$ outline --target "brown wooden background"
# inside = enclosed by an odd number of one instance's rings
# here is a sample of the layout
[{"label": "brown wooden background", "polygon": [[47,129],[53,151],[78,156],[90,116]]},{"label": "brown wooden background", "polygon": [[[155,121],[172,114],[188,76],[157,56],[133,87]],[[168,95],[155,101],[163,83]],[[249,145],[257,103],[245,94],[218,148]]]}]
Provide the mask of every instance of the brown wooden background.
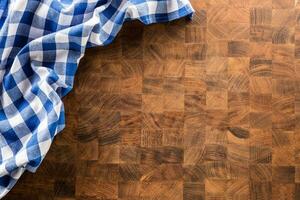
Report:
[{"label": "brown wooden background", "polygon": [[36,174],[26,173],[5,199],[24,200],[36,199],[77,200],[219,200],[263,200],[300,199],[300,22],[300,6],[293,0],[192,0],[193,5],[197,12],[192,23],[184,20],[166,24],[154,25],[146,27],[138,23],[128,23],[112,45],[87,50],[86,55],[82,60],[76,78],[74,91],[64,99],[67,115],[67,127],[56,139],[49,153]]}]

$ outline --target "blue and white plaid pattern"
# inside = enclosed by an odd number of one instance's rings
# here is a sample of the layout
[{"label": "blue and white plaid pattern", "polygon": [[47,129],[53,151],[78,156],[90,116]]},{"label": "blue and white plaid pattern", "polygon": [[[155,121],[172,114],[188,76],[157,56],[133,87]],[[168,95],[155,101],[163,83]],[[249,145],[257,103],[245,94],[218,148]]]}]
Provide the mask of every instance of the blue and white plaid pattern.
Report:
[{"label": "blue and white plaid pattern", "polygon": [[188,0],[0,0],[0,100],[0,198],[4,196],[13,186],[25,170],[34,172],[40,164],[48,150],[54,137],[64,126],[64,108],[61,99],[72,89],[74,78],[78,63],[86,48],[94,46],[110,44],[116,36],[125,21],[137,19],[146,24],[169,21],[185,16],[191,16],[193,10]]}]

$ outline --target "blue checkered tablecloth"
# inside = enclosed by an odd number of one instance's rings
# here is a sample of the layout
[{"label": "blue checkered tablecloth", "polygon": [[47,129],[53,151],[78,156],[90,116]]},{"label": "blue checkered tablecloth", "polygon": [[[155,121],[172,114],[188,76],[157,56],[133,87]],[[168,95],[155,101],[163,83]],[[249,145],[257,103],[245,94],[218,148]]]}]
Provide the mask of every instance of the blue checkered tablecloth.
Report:
[{"label": "blue checkered tablecloth", "polygon": [[125,21],[137,19],[146,24],[169,21],[185,16],[191,16],[193,10],[188,0],[0,0],[0,116],[0,198],[4,196],[14,185],[25,170],[35,171],[45,156],[56,134],[64,128],[64,108],[61,99],[72,89],[75,73],[80,59],[83,55],[86,48],[101,45],[106,45],[112,42]]}]

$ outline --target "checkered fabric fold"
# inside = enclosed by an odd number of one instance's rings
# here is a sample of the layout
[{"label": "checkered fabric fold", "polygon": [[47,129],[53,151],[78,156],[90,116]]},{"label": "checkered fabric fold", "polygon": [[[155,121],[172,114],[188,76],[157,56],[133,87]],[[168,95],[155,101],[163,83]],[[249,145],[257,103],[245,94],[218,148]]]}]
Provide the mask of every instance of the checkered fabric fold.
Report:
[{"label": "checkered fabric fold", "polygon": [[75,73],[80,59],[83,55],[86,48],[101,45],[106,45],[112,42],[125,21],[137,19],[146,24],[170,21],[185,16],[191,17],[193,10],[188,0],[0,0],[0,55],[1,59],[0,66],[0,123],[0,198],[4,196],[14,185],[25,170],[33,172],[37,169],[47,152],[56,134],[64,128],[64,108],[61,99],[72,89]]}]

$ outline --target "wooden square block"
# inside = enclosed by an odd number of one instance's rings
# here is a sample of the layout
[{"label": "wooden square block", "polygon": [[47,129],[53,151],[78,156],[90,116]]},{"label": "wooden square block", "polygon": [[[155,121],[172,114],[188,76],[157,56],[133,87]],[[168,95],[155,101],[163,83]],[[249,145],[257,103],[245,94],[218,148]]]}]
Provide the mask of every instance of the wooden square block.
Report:
[{"label": "wooden square block", "polygon": [[205,144],[218,144],[223,145],[227,144],[228,140],[227,133],[227,128],[218,128],[210,126],[206,126],[206,129]]},{"label": "wooden square block", "polygon": [[207,50],[207,58],[212,57],[226,57],[228,54],[228,42],[226,41],[215,41],[217,42],[212,42],[208,45]]},{"label": "wooden square block", "polygon": [[228,68],[228,59],[226,58],[211,58],[206,61],[206,74],[215,74],[226,73]]},{"label": "wooden square block", "polygon": [[185,95],[184,98],[184,111],[187,112],[203,112],[205,111],[206,103],[206,96],[202,95]]},{"label": "wooden square block", "polygon": [[272,168],[270,164],[255,164],[250,166],[250,180],[256,182],[268,182],[272,181]]},{"label": "wooden square block", "polygon": [[148,45],[144,45],[144,59],[147,60],[154,60],[161,61],[165,59],[166,57],[166,50],[162,44],[146,44]]},{"label": "wooden square block", "polygon": [[272,163],[273,165],[286,166],[291,166],[295,164],[295,150],[292,145],[287,147],[283,147],[275,148],[272,149]]},{"label": "wooden square block", "polygon": [[152,61],[148,61],[144,63],[144,71],[143,73],[145,78],[161,78],[163,77],[164,67],[164,62]]},{"label": "wooden square block", "polygon": [[132,77],[136,76],[141,77],[143,74],[144,62],[141,60],[132,60],[125,59],[121,60],[122,67],[121,74],[122,77]]},{"label": "wooden square block", "polygon": [[298,164],[300,163],[300,148],[296,148],[294,154],[295,159],[295,163]]},{"label": "wooden square block", "polygon": [[272,0],[267,0],[263,1],[257,0],[249,0],[249,5],[255,7],[261,6],[264,7],[272,7]]},{"label": "wooden square block", "polygon": [[140,165],[136,164],[120,164],[119,167],[119,181],[125,182],[132,181],[139,181],[142,175],[142,174],[141,170]]},{"label": "wooden square block", "polygon": [[185,61],[183,60],[170,60],[165,62],[164,72],[164,76],[167,77],[183,77],[184,75],[185,65]]},{"label": "wooden square block", "polygon": [[117,189],[118,185],[116,183],[100,182],[93,178],[79,177],[81,178],[76,179],[76,184],[75,195],[77,196],[81,196],[94,197],[96,196],[103,199],[108,198],[117,198],[118,194],[118,190]]},{"label": "wooden square block", "polygon": [[184,146],[188,147],[193,146],[197,146],[199,147],[204,145],[205,141],[205,130],[198,129],[194,129],[188,128],[184,130],[183,140]]},{"label": "wooden square block", "polygon": [[[230,171],[230,167],[234,166],[225,161],[213,161],[211,162],[206,162],[205,161],[204,166],[206,177],[207,179],[212,180],[220,180],[224,181],[225,180],[229,178],[227,177],[232,177],[234,172]],[[234,168],[232,169],[237,169],[235,168]]]},{"label": "wooden square block", "polygon": [[120,40],[113,43],[106,48],[107,47],[97,47],[93,52],[92,56],[97,55],[97,58],[100,60],[110,60],[114,61],[122,58],[122,44]]},{"label": "wooden square block", "polygon": [[120,154],[119,159],[120,163],[125,163],[136,164],[140,163],[141,159],[141,151],[139,147],[131,146],[124,146],[120,147]]},{"label": "wooden square block", "polygon": [[120,144],[126,146],[139,146],[141,141],[141,130],[139,129],[129,129],[125,128],[127,129],[120,129]]},{"label": "wooden square block", "polygon": [[259,43],[253,42],[254,43],[250,43],[250,45],[249,56],[253,59],[267,59],[271,60],[272,58],[272,44],[268,43],[262,43],[264,42]]},{"label": "wooden square block", "polygon": [[128,112],[121,112],[121,115],[120,128],[141,128],[142,126],[142,113],[139,111],[132,111],[130,112],[126,111]]},{"label": "wooden square block", "polygon": [[204,155],[205,151],[204,146],[200,147],[194,146],[196,147],[188,147],[184,149],[184,164],[187,165],[198,165],[203,163],[204,161]]},{"label": "wooden square block", "polygon": [[229,0],[229,5],[231,5],[235,7],[239,7],[243,8],[247,7],[245,8],[249,7],[249,1],[247,0]]},{"label": "wooden square block", "polygon": [[270,42],[272,41],[272,37],[273,31],[271,26],[269,25],[254,25],[250,26],[250,41],[253,42]]},{"label": "wooden square block", "polygon": [[204,128],[205,123],[206,121],[205,114],[201,113],[195,113],[189,112],[185,112],[184,115],[184,128],[188,129],[195,128]]},{"label": "wooden square block", "polygon": [[272,130],[270,129],[257,129],[253,128],[255,129],[250,129],[250,139],[249,144],[252,146],[256,145],[261,146],[266,146],[271,147],[272,145],[273,140],[272,139]]},{"label": "wooden square block", "polygon": [[227,158],[229,162],[237,163],[242,164],[249,163],[250,157],[250,152],[249,147],[247,143],[248,142],[243,141],[243,142],[238,141],[236,142],[231,139],[228,140],[231,142],[231,143],[227,145]]},{"label": "wooden square block", "polygon": [[141,165],[141,167],[142,175],[140,180],[144,182],[152,182],[175,181],[181,181],[183,177],[183,168],[181,164],[163,164],[158,166],[150,165],[144,164],[146,165]]},{"label": "wooden square block", "polygon": [[228,76],[225,74],[215,74],[211,75],[206,75],[206,79],[205,80],[207,88],[207,91],[227,91],[228,87]]},{"label": "wooden square block", "polygon": [[[233,199],[249,199],[250,197],[250,192],[249,183],[248,179],[237,179],[235,180],[231,180],[228,182],[227,183],[226,195],[230,200],[230,198]],[[236,188],[240,188],[240,191],[236,191]]]},{"label": "wooden square block", "polygon": [[148,78],[147,79],[143,79],[143,93],[150,94],[161,94],[163,91],[163,79],[151,78],[152,79]]},{"label": "wooden square block", "polygon": [[272,113],[270,112],[251,112],[250,115],[250,126],[251,128],[262,129],[267,129],[272,127]]},{"label": "wooden square block", "polygon": [[165,94],[184,94],[185,89],[184,86],[184,79],[180,78],[164,78],[163,86],[163,90]]},{"label": "wooden square block", "polygon": [[188,43],[205,43],[206,41],[206,28],[202,27],[186,27],[185,32],[185,42]]},{"label": "wooden square block", "polygon": [[293,166],[275,166],[277,167],[272,167],[272,177],[273,182],[278,183],[294,183],[295,179],[295,167]]},{"label": "wooden square block", "polygon": [[177,146],[179,147],[183,145],[183,139],[184,141],[183,132],[185,132],[181,129],[164,129],[163,132],[163,145],[166,146]]},{"label": "wooden square block", "polygon": [[295,82],[293,80],[287,79],[273,79],[272,82],[272,94],[275,95],[282,96],[280,95],[287,96],[285,95],[290,96],[294,95],[295,89]]},{"label": "wooden square block", "polygon": [[251,181],[250,184],[250,199],[252,200],[256,200],[258,196],[259,197],[262,199],[272,199],[272,186],[271,182],[257,182]]},{"label": "wooden square block", "polygon": [[272,60],[264,59],[254,58],[250,60],[250,75],[253,76],[260,76],[264,77],[271,76],[272,74]]},{"label": "wooden square block", "polygon": [[280,114],[282,113],[283,114],[291,115],[295,113],[295,97],[293,96],[276,96],[272,98],[272,109],[273,113]]},{"label": "wooden square block", "polygon": [[[149,198],[160,199],[167,198],[165,199],[182,200],[183,198],[183,185],[181,182],[177,181],[173,183],[167,182],[166,183],[162,182],[155,183],[151,182],[146,182],[142,183],[141,189],[139,194],[141,195],[139,196],[145,199]],[[182,191],[180,192],[177,191]]]},{"label": "wooden square block", "polygon": [[148,94],[150,95],[142,95],[143,109],[144,112],[158,113],[162,113],[163,111],[163,96],[159,95],[152,95]]},{"label": "wooden square block", "polygon": [[273,78],[278,79],[295,79],[295,74],[296,76],[294,61],[292,60],[281,60],[279,61],[273,61],[272,66],[272,74]]},{"label": "wooden square block", "polygon": [[272,0],[272,7],[275,8],[293,8],[295,5],[295,1],[293,0],[288,0],[284,1],[278,0]]},{"label": "wooden square block", "polygon": [[287,131],[277,130],[273,130],[272,133],[273,147],[279,148],[283,147],[292,147],[295,143],[294,138],[295,136],[294,131]]},{"label": "wooden square block", "polygon": [[251,94],[258,95],[265,94],[263,95],[271,94],[272,92],[272,81],[271,77],[251,77],[250,80],[250,90]]},{"label": "wooden square block", "polygon": [[227,92],[214,92],[208,91],[206,94],[206,104],[207,108],[212,110],[215,109],[222,109],[227,110],[228,108],[228,96]]},{"label": "wooden square block", "polygon": [[144,128],[151,129],[162,129],[164,121],[164,118],[163,113],[143,113],[143,117],[142,124]]},{"label": "wooden square block", "polygon": [[202,79],[189,78],[185,78],[184,81],[185,90],[185,94],[195,95],[199,94],[203,94],[206,90],[206,84],[204,80]]},{"label": "wooden square block", "polygon": [[161,130],[147,130],[143,129],[141,135],[141,146],[144,147],[155,147],[162,146],[162,142],[163,134]]},{"label": "wooden square block", "polygon": [[292,184],[283,184],[273,183],[272,186],[272,199],[276,199],[280,200],[287,199],[295,199],[295,184],[291,183]]},{"label": "wooden square block", "polygon": [[104,130],[111,128],[112,129],[118,128],[120,125],[121,117],[120,112],[112,111],[102,111],[100,112],[95,112],[99,118],[99,120],[95,122],[94,121],[94,126],[97,126],[99,129]]},{"label": "wooden square block", "polygon": [[140,111],[142,107],[142,95],[140,94],[124,94],[119,96],[120,100],[118,108],[118,110],[123,111]]},{"label": "wooden square block", "polygon": [[120,102],[120,95],[118,94],[100,93],[99,95],[98,93],[90,94],[83,93],[80,97],[79,101],[81,102],[80,104],[85,106],[88,107],[100,107],[102,111],[103,110],[105,111],[112,110],[117,110],[118,107]]},{"label": "wooden square block", "polygon": [[142,77],[136,76],[138,77],[131,77],[121,78],[121,91],[119,92],[126,94],[130,93],[141,94],[142,92]]},{"label": "wooden square block", "polygon": [[285,62],[292,62],[294,58],[295,52],[294,45],[290,45],[288,44],[286,45],[273,45],[272,50],[272,57],[273,61],[277,61],[279,62],[283,60],[285,60]]},{"label": "wooden square block", "polygon": [[220,24],[218,23],[214,24],[209,24],[207,28],[207,40],[210,42],[221,40],[245,40],[249,39],[249,28],[250,28],[249,24],[245,23],[227,23],[225,27],[223,23]]},{"label": "wooden square block", "polygon": [[[235,145],[239,145],[241,147],[240,151],[244,151],[245,150],[249,147],[249,143],[250,133],[248,128],[244,127],[228,127],[227,137],[228,143],[228,147],[232,147],[233,150],[235,147]],[[237,149],[239,148],[238,146]]]},{"label": "wooden square block", "polygon": [[205,185],[202,183],[184,183],[183,190],[183,200],[191,200],[204,199],[205,197]]},{"label": "wooden square block", "polygon": [[[100,146],[104,146],[116,144],[119,144],[120,138],[120,133],[118,128],[114,129],[106,129],[100,130],[97,132],[98,142]],[[96,133],[92,133],[90,134],[94,134]]]},{"label": "wooden square block", "polygon": [[295,183],[299,183],[300,181],[300,167],[298,166],[296,166],[295,171],[296,169],[295,174]]},{"label": "wooden square block", "polygon": [[229,58],[228,61],[228,73],[231,74],[247,74],[249,73],[249,69],[250,59],[248,58]]},{"label": "wooden square block", "polygon": [[59,197],[66,198],[74,196],[75,192],[75,183],[72,181],[63,180],[59,180],[54,182],[54,192],[55,196],[59,198]]},{"label": "wooden square block", "polygon": [[194,182],[204,182],[205,175],[205,171],[204,167],[206,166],[200,164],[198,165],[184,165],[184,181],[193,183]]},{"label": "wooden square block", "polygon": [[128,199],[136,199],[140,198],[138,196],[137,190],[139,192],[141,188],[141,183],[137,181],[133,181],[129,182],[120,182],[118,185],[118,196],[119,198]]},{"label": "wooden square block", "polygon": [[163,147],[159,148],[142,148],[141,151],[141,163],[144,164],[158,164],[167,163],[172,164],[170,163],[177,164],[182,163],[183,161],[183,149],[175,147]]},{"label": "wooden square block", "polygon": [[191,44],[187,45],[187,58],[190,60],[205,60],[207,52],[207,45],[205,44]]},{"label": "wooden square block", "polygon": [[184,76],[188,78],[201,78],[205,77],[206,71],[206,67],[205,63],[207,62],[199,61],[186,61],[185,63],[185,67]]},{"label": "wooden square block", "polygon": [[122,54],[123,58],[130,59],[142,59],[143,57],[143,46],[141,42],[136,42],[138,41],[133,42],[129,42],[127,41],[122,43]]},{"label": "wooden square block", "polygon": [[120,79],[118,78],[114,78],[100,77],[102,78],[98,81],[96,82],[99,84],[98,86],[94,85],[90,85],[89,87],[97,88],[97,90],[101,92],[114,93],[119,93],[120,91]]},{"label": "wooden square block", "polygon": [[[296,14],[294,9],[273,9],[272,12],[272,25],[279,26],[294,26],[296,23]],[[294,0],[287,0],[283,2],[292,1]],[[277,0],[275,1],[279,1],[281,0]]]},{"label": "wooden square block", "polygon": [[208,23],[249,23],[249,13],[250,13],[249,9],[245,8],[239,8],[224,6],[210,6],[208,10]]},{"label": "wooden square block", "polygon": [[228,157],[228,150],[226,146],[215,144],[207,144],[206,146],[205,144],[204,156],[204,160],[207,161],[223,161],[227,159]]},{"label": "wooden square block", "polygon": [[119,160],[120,150],[118,146],[101,146],[103,147],[99,147],[98,151],[99,156],[98,161],[100,163],[115,164],[119,163]]},{"label": "wooden square block", "polygon": [[[99,116],[100,115],[93,115],[93,113],[97,112],[97,114],[100,110],[96,107],[91,107],[93,108],[79,108],[78,112],[78,116],[76,120],[77,121],[78,119],[78,128],[80,129],[84,129],[84,127],[88,126],[92,126],[94,125],[100,121]],[[116,120],[114,124],[116,125],[120,122]]]},{"label": "wooden square block", "polygon": [[254,25],[264,25],[271,24],[272,20],[272,9],[270,8],[263,7],[261,8],[257,7],[255,8],[251,8],[250,13],[250,23]]},{"label": "wooden square block", "polygon": [[[95,165],[94,163],[88,163],[88,168],[82,170],[84,170],[89,171],[87,170],[95,171],[95,174],[88,174],[89,176],[87,177],[97,177],[99,181],[108,182],[114,182],[118,181],[119,172],[119,168],[117,164],[99,164]],[[92,168],[89,167],[92,165]]]},{"label": "wooden square block", "polygon": [[164,97],[164,111],[184,111],[184,95],[171,95],[165,94]]},{"label": "wooden square block", "polygon": [[278,114],[273,114],[272,117],[272,125],[273,129],[276,129],[288,131],[293,131],[295,129],[296,123],[296,118],[294,114],[291,115],[287,114],[282,113]]},{"label": "wooden square block", "polygon": [[256,163],[265,164],[271,163],[272,159],[272,149],[271,147],[259,146],[250,146],[250,159],[252,163]]},{"label": "wooden square block", "polygon": [[231,92],[240,92],[238,93],[244,92],[248,92],[249,90],[249,76],[245,74],[236,74],[232,75],[229,75],[228,80],[228,90]]},{"label": "wooden square block", "polygon": [[48,160],[55,161],[56,159],[60,161],[62,163],[66,163],[68,162],[74,164],[75,160],[73,159],[76,153],[76,146],[75,144],[67,145],[58,145],[58,144],[54,142],[51,147],[50,152],[48,158]]},{"label": "wooden square block", "polygon": [[249,43],[241,41],[230,41],[228,44],[228,56],[231,57],[247,57],[249,55],[250,47]]},{"label": "wooden square block", "polygon": [[205,190],[206,196],[211,197],[213,199],[215,197],[222,196],[226,191],[227,186],[227,182],[224,180],[215,180],[205,179]]},{"label": "wooden square block", "polygon": [[[99,67],[100,68],[96,70],[98,71],[99,69],[99,74],[103,77],[118,77],[122,74],[121,73],[122,66],[120,62],[108,61],[104,61],[100,63]],[[96,62],[96,59],[92,59],[90,60],[95,60]]]},{"label": "wooden square block", "polygon": [[178,60],[182,60],[186,58],[188,54],[188,50],[186,45],[184,45],[176,43],[169,43],[171,44],[166,44],[164,47],[164,49],[166,53],[165,59],[170,60],[176,61]]},{"label": "wooden square block", "polygon": [[228,111],[222,110],[207,110],[206,115],[206,125],[210,126],[221,127],[228,127],[229,122]]},{"label": "wooden square block", "polygon": [[182,112],[166,111],[163,114],[163,128],[183,128],[184,122],[184,113]]},{"label": "wooden square block", "polygon": [[250,100],[249,102],[250,98],[249,93],[235,93],[229,92],[228,95],[228,106],[229,110],[244,109],[249,110]]},{"label": "wooden square block", "polygon": [[78,143],[77,146],[77,151],[79,158],[79,159],[86,160],[98,160],[98,141],[97,139],[86,143]]},{"label": "wooden square block", "polygon": [[290,28],[283,26],[278,26],[280,27],[275,27],[273,28],[272,43],[275,44],[287,44],[294,43],[295,37],[295,32],[294,28]]}]

